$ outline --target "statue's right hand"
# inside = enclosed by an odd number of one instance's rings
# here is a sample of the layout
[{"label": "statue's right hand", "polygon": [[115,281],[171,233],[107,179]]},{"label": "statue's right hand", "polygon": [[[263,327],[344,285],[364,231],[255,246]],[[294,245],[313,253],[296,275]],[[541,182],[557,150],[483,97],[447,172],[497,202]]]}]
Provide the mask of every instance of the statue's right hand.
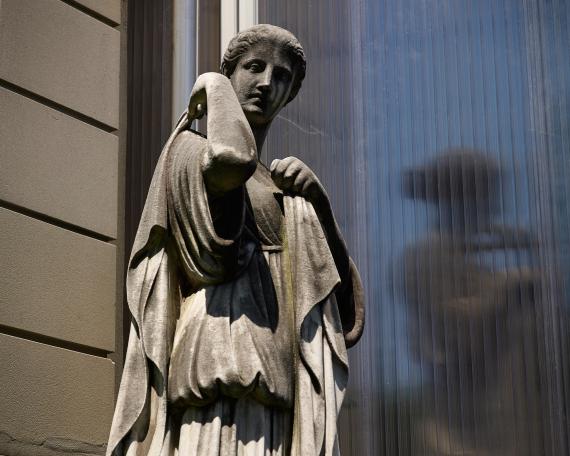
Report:
[{"label": "statue's right hand", "polygon": [[215,91],[218,86],[222,84],[230,84],[229,79],[225,76],[219,73],[211,72],[200,74],[197,79],[192,90],[188,107],[188,115],[190,119],[201,119],[207,112],[207,102],[208,96],[211,91]]}]

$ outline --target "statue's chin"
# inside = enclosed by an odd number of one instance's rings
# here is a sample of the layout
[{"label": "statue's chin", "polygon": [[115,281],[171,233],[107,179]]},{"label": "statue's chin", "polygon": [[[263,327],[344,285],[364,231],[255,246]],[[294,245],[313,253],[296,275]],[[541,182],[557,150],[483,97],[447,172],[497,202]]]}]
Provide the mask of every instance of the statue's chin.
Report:
[{"label": "statue's chin", "polygon": [[256,106],[248,106],[243,109],[247,120],[251,127],[265,127],[269,125],[273,117],[268,116],[262,109]]}]

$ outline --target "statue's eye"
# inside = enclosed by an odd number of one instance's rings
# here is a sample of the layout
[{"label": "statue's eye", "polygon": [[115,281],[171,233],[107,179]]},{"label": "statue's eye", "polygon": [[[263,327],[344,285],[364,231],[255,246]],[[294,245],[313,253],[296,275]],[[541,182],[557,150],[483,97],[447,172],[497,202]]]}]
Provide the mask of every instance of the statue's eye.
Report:
[{"label": "statue's eye", "polygon": [[285,82],[289,82],[291,80],[292,76],[290,72],[286,70],[282,69],[276,69],[275,74],[276,72],[276,77],[280,80]]},{"label": "statue's eye", "polygon": [[263,66],[258,62],[251,62],[250,64],[249,62],[248,68],[251,72],[256,73],[263,71]]}]

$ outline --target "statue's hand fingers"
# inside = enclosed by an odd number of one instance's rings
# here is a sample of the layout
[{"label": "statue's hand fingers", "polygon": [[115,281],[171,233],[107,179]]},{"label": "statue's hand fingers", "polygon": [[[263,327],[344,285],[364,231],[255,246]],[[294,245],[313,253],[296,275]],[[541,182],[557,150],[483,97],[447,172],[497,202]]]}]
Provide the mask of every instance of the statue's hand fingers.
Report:
[{"label": "statue's hand fingers", "polygon": [[295,179],[291,186],[291,191],[302,196],[305,196],[304,192],[304,188],[310,183],[311,179],[311,172],[306,169],[301,169],[296,175]]},{"label": "statue's hand fingers", "polygon": [[200,119],[205,115],[207,114],[207,107],[205,103],[198,103],[196,106],[195,118]]},{"label": "statue's hand fingers", "polygon": [[189,118],[194,119],[199,118],[203,116],[205,112],[207,99],[206,94],[205,83],[203,78],[198,78],[191,92],[189,101],[188,106],[188,114]]},{"label": "statue's hand fingers", "polygon": [[303,164],[298,160],[291,162],[287,167],[283,173],[281,185],[283,189],[288,190],[295,192],[294,184],[297,178],[303,171]]},{"label": "statue's hand fingers", "polygon": [[274,160],[271,165],[271,175],[274,182],[278,187],[283,189],[284,181],[285,173],[292,162],[297,159],[293,157],[288,157],[281,160]]},{"label": "statue's hand fingers", "polygon": [[207,107],[206,100],[202,100],[200,96],[190,100],[188,108],[188,117],[191,119],[201,119],[207,112]]},{"label": "statue's hand fingers", "polygon": [[281,160],[279,159],[274,159],[271,164],[269,170],[270,168],[270,173],[271,171],[272,175],[274,170]]}]

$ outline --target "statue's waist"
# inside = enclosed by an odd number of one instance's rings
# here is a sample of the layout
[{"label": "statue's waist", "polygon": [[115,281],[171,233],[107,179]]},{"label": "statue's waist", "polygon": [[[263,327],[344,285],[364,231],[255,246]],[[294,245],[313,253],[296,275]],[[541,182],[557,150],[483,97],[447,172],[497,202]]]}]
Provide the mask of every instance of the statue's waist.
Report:
[{"label": "statue's waist", "polygon": [[261,292],[239,284],[223,284],[202,289],[185,300],[177,325],[169,369],[168,398],[171,403],[199,406],[215,402],[221,395],[236,398],[251,396],[256,400],[267,405],[289,408],[293,407],[294,385],[294,346],[293,327],[282,308],[280,312],[277,298],[270,299]]}]

